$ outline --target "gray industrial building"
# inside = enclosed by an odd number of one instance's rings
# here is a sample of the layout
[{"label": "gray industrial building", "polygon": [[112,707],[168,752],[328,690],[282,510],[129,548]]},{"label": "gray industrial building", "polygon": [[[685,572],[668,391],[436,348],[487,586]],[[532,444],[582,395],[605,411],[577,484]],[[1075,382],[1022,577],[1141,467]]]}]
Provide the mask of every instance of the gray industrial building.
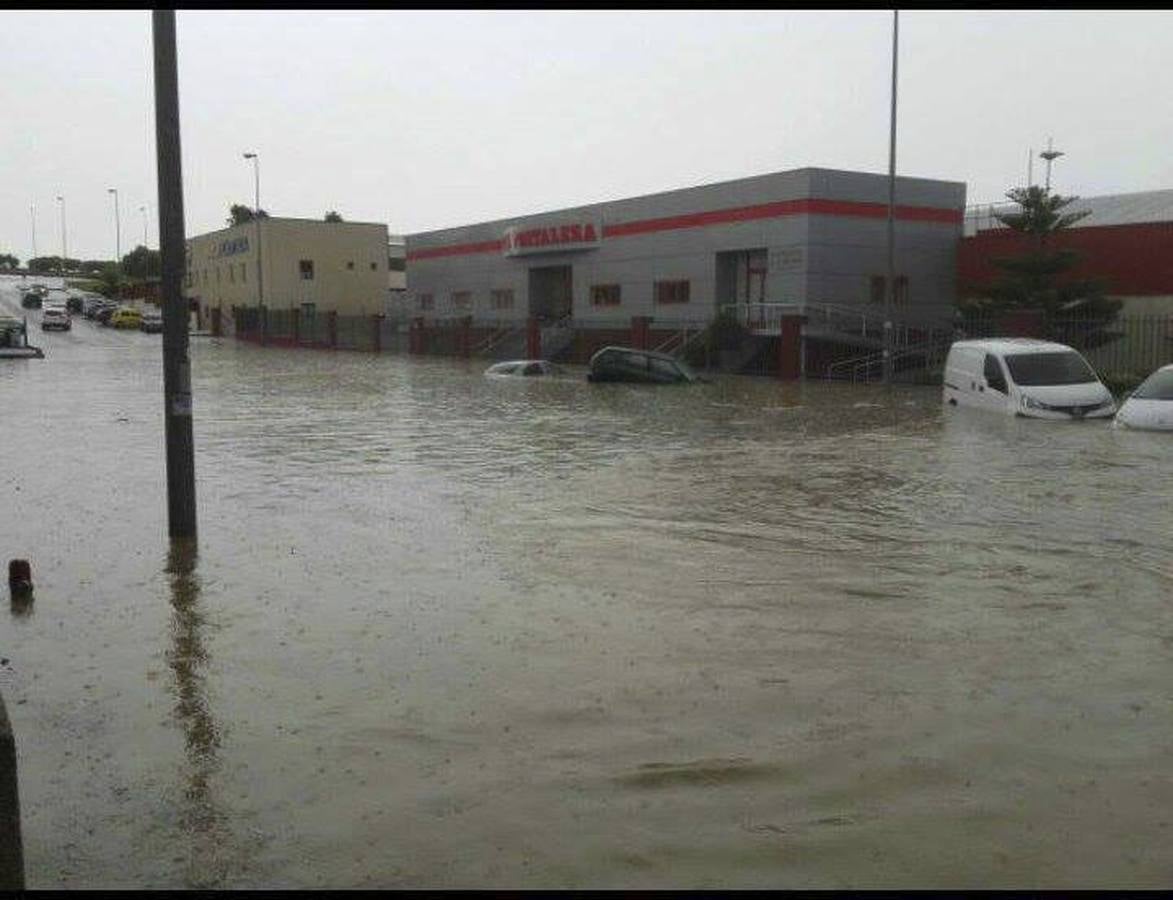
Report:
[{"label": "gray industrial building", "polygon": [[[623,326],[634,317],[651,317],[657,326],[710,319],[724,304],[738,304],[748,322],[768,316],[770,305],[804,308],[817,304],[879,312],[886,282],[888,177],[883,175],[813,168],[802,169],[406,236],[410,314],[429,319],[471,317],[475,322],[571,319],[578,326]],[[956,256],[965,207],[965,183],[901,177],[896,180],[896,302],[898,311],[935,317],[950,315],[955,302]]]}]

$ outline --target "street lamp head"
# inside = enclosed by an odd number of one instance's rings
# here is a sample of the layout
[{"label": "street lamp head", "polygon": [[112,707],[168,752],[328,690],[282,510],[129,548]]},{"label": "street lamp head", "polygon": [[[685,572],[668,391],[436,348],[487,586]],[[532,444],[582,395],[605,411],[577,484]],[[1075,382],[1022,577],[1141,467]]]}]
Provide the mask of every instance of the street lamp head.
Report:
[{"label": "street lamp head", "polygon": [[249,159],[253,159],[257,158],[257,153],[244,153],[242,158]]}]

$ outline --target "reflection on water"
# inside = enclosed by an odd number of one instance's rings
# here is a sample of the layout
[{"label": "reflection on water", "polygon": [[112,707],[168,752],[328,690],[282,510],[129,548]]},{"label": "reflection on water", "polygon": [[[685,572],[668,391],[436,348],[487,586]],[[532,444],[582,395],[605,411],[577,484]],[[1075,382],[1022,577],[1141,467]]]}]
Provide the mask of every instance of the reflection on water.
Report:
[{"label": "reflection on water", "polygon": [[171,629],[172,642],[167,654],[167,662],[172,673],[175,698],[174,714],[183,731],[186,753],[184,802],[179,826],[191,844],[185,883],[192,887],[216,887],[223,883],[225,873],[221,849],[227,842],[226,817],[217,800],[212,781],[219,768],[220,731],[210,708],[206,676],[209,661],[202,634],[206,624],[200,604],[200,587],[196,568],[198,552],[196,541],[173,539],[166,568],[170,584],[170,597],[173,614]]},{"label": "reflection on water", "polygon": [[588,384],[580,379],[485,379],[477,362],[257,348],[209,339],[192,342],[201,552],[173,554],[164,584],[156,566],[166,531],[158,336],[117,333],[79,321],[73,333],[47,335],[44,365],[0,369],[0,398],[8,419],[37,426],[3,431],[1,546],[34,561],[39,606],[13,640],[14,724],[27,740],[30,883],[87,886],[374,887],[1152,887],[1169,883],[1173,796],[1170,596],[1173,592],[1173,490],[1167,436],[1116,432],[1099,423],[1048,424],[942,407],[939,392],[727,378],[686,388]]}]

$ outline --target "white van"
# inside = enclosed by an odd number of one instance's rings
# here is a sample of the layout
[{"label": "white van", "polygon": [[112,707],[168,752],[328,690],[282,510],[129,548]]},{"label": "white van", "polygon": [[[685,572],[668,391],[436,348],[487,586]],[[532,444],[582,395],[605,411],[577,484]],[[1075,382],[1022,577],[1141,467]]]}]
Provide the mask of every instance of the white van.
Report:
[{"label": "white van", "polygon": [[1063,344],[1027,338],[995,338],[958,341],[952,344],[946,360],[944,376],[944,402],[949,405],[977,407],[1010,414],[1048,419],[1106,418],[1114,416],[1116,409],[1113,397],[1084,358],[1075,349]]}]

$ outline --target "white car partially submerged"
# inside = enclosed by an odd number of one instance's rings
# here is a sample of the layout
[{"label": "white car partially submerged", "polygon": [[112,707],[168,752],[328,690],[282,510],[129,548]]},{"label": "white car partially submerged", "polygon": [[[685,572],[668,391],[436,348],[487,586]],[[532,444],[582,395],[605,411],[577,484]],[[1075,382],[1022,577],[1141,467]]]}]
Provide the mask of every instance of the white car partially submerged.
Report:
[{"label": "white car partially submerged", "polygon": [[561,368],[546,360],[512,360],[495,363],[484,372],[486,376],[500,377],[505,376],[544,376],[561,374]]},{"label": "white car partially submerged", "polygon": [[1173,364],[1162,367],[1152,374],[1134,391],[1126,398],[1116,415],[1115,424],[1119,427],[1135,429],[1162,431],[1173,431]]},{"label": "white car partially submerged", "polygon": [[1036,418],[1062,420],[1110,417],[1117,411],[1113,397],[1081,354],[1067,345],[1027,337],[956,341],[950,348],[944,372],[944,402],[949,405],[982,408],[1001,413]]}]

